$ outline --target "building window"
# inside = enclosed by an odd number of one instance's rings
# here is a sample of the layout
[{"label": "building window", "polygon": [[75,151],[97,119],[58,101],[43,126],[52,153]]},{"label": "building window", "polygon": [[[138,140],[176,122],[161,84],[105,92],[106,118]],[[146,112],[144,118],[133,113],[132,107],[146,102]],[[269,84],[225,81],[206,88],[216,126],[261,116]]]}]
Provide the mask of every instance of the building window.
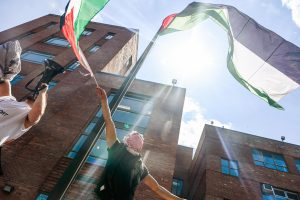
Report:
[{"label": "building window", "polygon": [[23,76],[19,74],[17,74],[14,78],[14,79],[10,81],[11,85],[13,86],[17,84],[17,83],[23,79],[24,79],[24,76]]},{"label": "building window", "polygon": [[54,27],[57,23],[55,22],[51,22],[48,24],[46,24],[46,29],[50,29]]},{"label": "building window", "polygon": [[43,64],[45,59],[53,59],[54,57],[53,55],[45,53],[38,52],[32,51],[28,51],[26,52],[21,55],[21,59],[25,61],[31,62],[39,64]]},{"label": "building window", "polygon": [[182,180],[173,178],[172,185],[172,187],[171,192],[176,195],[179,196],[182,194],[183,186],[183,182]]},{"label": "building window", "polygon": [[237,161],[224,159],[222,157],[221,162],[221,170],[223,174],[227,174],[233,176],[239,176],[238,166],[238,162]]},{"label": "building window", "polygon": [[92,29],[85,29],[82,33],[83,36],[88,36],[92,34],[94,30]]},{"label": "building window", "polygon": [[299,173],[300,173],[300,159],[295,159],[296,167]]},{"label": "building window", "polygon": [[41,193],[40,193],[36,199],[37,200],[47,200],[48,199],[48,195]]},{"label": "building window", "polygon": [[70,46],[69,42],[65,39],[60,38],[56,37],[52,38],[51,38],[45,41],[44,43],[51,45],[53,45],[63,47],[70,47]]},{"label": "building window", "polygon": [[288,170],[286,164],[282,155],[278,154],[272,153],[265,151],[254,149],[253,148],[252,154],[255,165],[260,166],[261,166],[279,171],[284,172],[288,172]]},{"label": "building window", "polygon": [[71,71],[73,71],[77,69],[80,65],[79,61],[75,61],[73,62],[69,65],[68,65],[66,70]]},{"label": "building window", "polygon": [[[117,135],[120,140],[127,134],[134,130],[139,131],[142,135],[146,129],[152,112],[153,104],[149,99],[145,99],[134,96],[125,96],[122,100],[113,116],[113,119],[116,127]],[[96,165],[105,166],[108,157],[107,146],[105,138],[105,130],[94,146],[88,158],[87,157],[87,162]],[[96,121],[102,116],[102,109],[100,108],[97,112],[94,117],[85,128],[74,146],[67,156],[70,158],[74,158],[86,140],[88,136],[96,125]],[[111,102],[115,94],[111,94],[108,98],[108,102]]]},{"label": "building window", "polygon": [[132,56],[130,56],[130,58],[126,61],[125,66],[126,69],[129,69],[132,65]]},{"label": "building window", "polygon": [[271,185],[267,184],[262,184],[261,187],[263,195],[263,200],[300,200],[298,194],[295,192],[290,191],[283,189],[277,188]]},{"label": "building window", "polygon": [[32,37],[35,33],[36,32],[30,31],[26,33],[21,35],[16,38],[17,40],[21,40],[26,38],[27,39]]},{"label": "building window", "polygon": [[50,90],[54,88],[57,84],[59,82],[55,81],[50,81],[48,84],[48,90]]},{"label": "building window", "polygon": [[89,49],[89,52],[92,53],[96,52],[97,50],[101,48],[101,46],[97,45],[95,45]]},{"label": "building window", "polygon": [[105,35],[105,40],[109,40],[113,38],[115,35],[115,33],[109,32]]}]

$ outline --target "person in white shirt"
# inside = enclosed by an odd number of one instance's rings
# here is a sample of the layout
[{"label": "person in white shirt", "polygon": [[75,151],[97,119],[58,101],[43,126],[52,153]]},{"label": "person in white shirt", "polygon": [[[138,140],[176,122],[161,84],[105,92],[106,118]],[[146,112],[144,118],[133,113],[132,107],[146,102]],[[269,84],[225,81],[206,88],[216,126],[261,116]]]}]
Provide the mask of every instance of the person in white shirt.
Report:
[{"label": "person in white shirt", "polygon": [[[46,106],[47,102],[47,92],[48,88],[47,84],[44,84],[42,89],[37,97],[35,101],[31,100],[27,100],[23,102],[17,101],[15,97],[12,96],[11,87],[10,81],[21,71],[21,66],[20,59],[21,49],[20,45],[18,41],[8,42],[0,46],[0,150],[3,145],[17,139],[18,138],[28,131],[31,127],[39,122],[45,111]],[[0,162],[0,175],[3,174]]]}]

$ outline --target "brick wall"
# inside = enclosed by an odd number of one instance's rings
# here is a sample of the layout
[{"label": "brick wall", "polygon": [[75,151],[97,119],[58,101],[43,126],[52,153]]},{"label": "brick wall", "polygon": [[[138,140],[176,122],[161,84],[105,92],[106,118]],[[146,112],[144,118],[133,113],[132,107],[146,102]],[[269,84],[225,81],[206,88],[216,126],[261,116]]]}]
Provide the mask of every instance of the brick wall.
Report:
[{"label": "brick wall", "polygon": [[[49,91],[48,103],[46,113],[40,122],[29,131],[17,140],[10,144],[3,147],[2,152],[2,164],[4,172],[4,176],[0,177],[0,185],[1,189],[6,183],[15,186],[14,192],[8,195],[0,192],[0,199],[26,200],[29,199],[34,199],[39,191],[50,191],[58,177],[62,174],[69,161],[64,157],[77,139],[83,128],[95,113],[99,105],[99,100],[95,94],[95,85],[89,77],[82,76],[79,72],[84,69],[78,69],[73,72],[67,72],[54,78],[58,83],[53,89]],[[132,62],[135,63],[137,54],[137,46],[138,38],[137,34],[125,28],[96,23],[90,23],[87,27],[96,30],[89,36],[81,36],[80,45],[83,51],[85,51],[102,38],[108,32],[116,33],[113,39],[106,41],[100,49],[93,54],[85,53],[94,72],[104,71],[110,68],[109,72],[122,75],[126,74],[129,69],[123,70],[129,55],[132,56]],[[33,30],[37,31],[34,35],[19,40],[23,51],[32,50],[48,53],[55,55],[55,60],[63,66],[65,66],[75,60],[75,56],[71,49],[44,44],[43,41],[51,36],[63,37],[59,30],[59,16],[52,15],[48,15],[32,21],[2,32],[0,32],[0,43],[15,39],[22,35]],[[22,69],[21,74],[26,77],[13,87],[13,93],[18,100],[25,96],[29,92],[23,87],[27,82],[38,74],[44,69],[43,65],[22,61]],[[52,22],[58,22],[55,26],[47,30],[44,26]],[[114,68],[110,67],[114,64]],[[97,81],[101,82],[101,78]]]},{"label": "brick wall", "polygon": [[[300,156],[300,147],[295,145],[273,140],[252,135],[217,127],[206,125],[201,137],[193,165],[197,166],[191,170],[191,175],[197,177],[191,181],[193,186],[190,189],[190,199],[212,199],[225,198],[233,200],[236,199],[262,199],[261,183],[265,183],[270,184],[276,187],[300,193],[300,176],[296,169],[294,159]],[[289,172],[287,173],[274,170],[263,167],[257,166],[253,163],[252,152],[253,148],[259,149],[271,152],[282,154],[286,162]],[[238,161],[240,175],[237,177],[226,175],[221,173],[221,158]],[[200,184],[196,180],[206,181],[204,189],[199,189]],[[204,175],[198,175],[194,172],[198,170],[201,171],[205,171],[205,177],[200,179]]]}]

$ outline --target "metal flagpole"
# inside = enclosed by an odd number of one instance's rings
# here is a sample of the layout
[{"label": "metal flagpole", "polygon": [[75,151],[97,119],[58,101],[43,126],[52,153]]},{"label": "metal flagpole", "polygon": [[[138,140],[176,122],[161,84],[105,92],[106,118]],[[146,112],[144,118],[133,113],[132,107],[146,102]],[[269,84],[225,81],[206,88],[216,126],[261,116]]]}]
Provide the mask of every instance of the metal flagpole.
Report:
[{"label": "metal flagpole", "polygon": [[[95,126],[84,143],[74,159],[72,160],[62,176],[60,178],[52,191],[49,195],[49,200],[61,200],[68,189],[72,183],[77,174],[83,166],[94,145],[99,137],[101,136],[101,132],[103,131],[105,126],[103,116],[101,116],[96,122]],[[126,78],[109,105],[112,115],[113,115],[119,104],[122,99],[135,78],[135,77],[142,65],[146,57],[150,51],[159,35],[161,27],[154,36],[139,59],[138,60],[130,73]]]}]

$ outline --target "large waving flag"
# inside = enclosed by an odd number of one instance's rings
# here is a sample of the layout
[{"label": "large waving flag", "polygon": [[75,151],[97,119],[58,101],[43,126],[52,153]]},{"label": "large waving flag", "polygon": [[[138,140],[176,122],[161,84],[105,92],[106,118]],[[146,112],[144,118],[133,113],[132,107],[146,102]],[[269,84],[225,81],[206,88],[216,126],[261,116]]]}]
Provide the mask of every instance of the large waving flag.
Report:
[{"label": "large waving flag", "polygon": [[62,31],[64,35],[71,45],[76,56],[79,61],[84,68],[89,72],[91,76],[94,76],[92,71],[84,55],[79,46],[79,40],[80,36],[85,29],[86,26],[97,13],[107,4],[109,0],[70,0],[67,5],[64,13],[61,18],[60,22],[60,26]]},{"label": "large waving flag", "polygon": [[300,48],[284,39],[275,33],[260,25],[248,16],[231,6],[218,4],[210,4],[194,2],[186,7],[183,11],[177,14],[173,14],[164,19],[161,27],[160,34],[161,35],[177,31],[181,31],[189,29],[208,18],[210,18],[222,27],[228,34],[229,48],[227,58],[227,68],[237,81],[250,91],[269,103],[270,105],[279,109],[283,109],[277,102],[284,96],[299,87],[300,81]]}]

